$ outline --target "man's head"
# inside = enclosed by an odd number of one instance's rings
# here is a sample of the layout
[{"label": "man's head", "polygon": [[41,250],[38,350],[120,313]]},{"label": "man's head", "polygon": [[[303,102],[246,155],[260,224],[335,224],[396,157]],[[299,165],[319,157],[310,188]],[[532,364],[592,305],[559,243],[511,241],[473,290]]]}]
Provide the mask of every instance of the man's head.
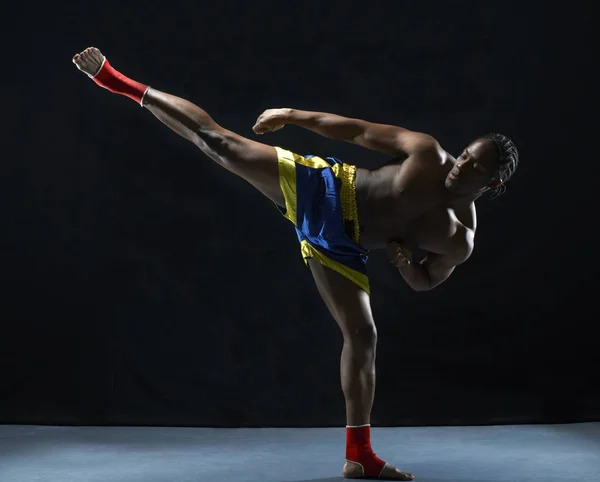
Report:
[{"label": "man's head", "polygon": [[468,145],[457,159],[455,165],[446,178],[445,184],[447,189],[454,193],[467,196],[472,195],[477,196],[490,190],[490,198],[494,198],[502,194],[506,189],[505,185],[518,166],[519,156],[515,144],[506,136],[496,133],[492,133],[480,137]]}]

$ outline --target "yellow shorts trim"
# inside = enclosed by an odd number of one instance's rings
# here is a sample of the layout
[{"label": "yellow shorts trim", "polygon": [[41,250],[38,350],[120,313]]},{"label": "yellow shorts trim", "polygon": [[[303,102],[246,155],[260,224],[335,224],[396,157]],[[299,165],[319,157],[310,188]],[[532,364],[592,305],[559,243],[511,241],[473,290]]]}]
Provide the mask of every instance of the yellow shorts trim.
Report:
[{"label": "yellow shorts trim", "polygon": [[305,240],[300,242],[302,256],[306,265],[308,266],[308,259],[313,258],[321,264],[328,267],[337,272],[356,284],[368,294],[370,295],[370,287],[369,280],[367,276],[336,261],[328,257],[320,252]]},{"label": "yellow shorts trim", "polygon": [[335,176],[342,180],[341,187],[340,197],[343,219],[352,221],[353,225],[353,241],[358,244],[360,237],[360,228],[358,218],[358,213],[356,199],[356,166],[347,164],[337,164],[332,167]]}]

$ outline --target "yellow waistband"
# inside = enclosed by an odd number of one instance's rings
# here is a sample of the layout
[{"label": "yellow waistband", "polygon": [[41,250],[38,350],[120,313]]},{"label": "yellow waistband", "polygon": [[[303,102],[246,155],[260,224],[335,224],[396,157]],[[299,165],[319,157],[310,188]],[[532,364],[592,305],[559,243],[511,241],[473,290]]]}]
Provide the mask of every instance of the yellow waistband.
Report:
[{"label": "yellow waistband", "polygon": [[353,241],[358,244],[359,242],[360,232],[356,199],[356,166],[347,164],[335,164],[332,169],[333,169],[335,175],[342,180],[341,186],[340,198],[343,218],[353,222],[354,233],[354,237]]}]

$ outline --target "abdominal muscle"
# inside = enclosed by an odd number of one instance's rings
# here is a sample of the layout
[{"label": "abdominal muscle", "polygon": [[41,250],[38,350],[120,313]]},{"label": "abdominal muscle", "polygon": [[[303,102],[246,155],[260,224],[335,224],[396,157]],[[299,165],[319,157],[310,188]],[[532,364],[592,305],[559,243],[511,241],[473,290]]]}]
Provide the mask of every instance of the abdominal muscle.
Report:
[{"label": "abdominal muscle", "polygon": [[408,223],[412,216],[408,211],[408,204],[404,198],[404,193],[403,189],[394,189],[393,183],[394,173],[385,174],[377,171],[369,171],[358,168],[356,181],[358,216],[360,227],[360,244],[366,249],[377,249],[385,247],[392,239],[400,238],[406,230]]}]

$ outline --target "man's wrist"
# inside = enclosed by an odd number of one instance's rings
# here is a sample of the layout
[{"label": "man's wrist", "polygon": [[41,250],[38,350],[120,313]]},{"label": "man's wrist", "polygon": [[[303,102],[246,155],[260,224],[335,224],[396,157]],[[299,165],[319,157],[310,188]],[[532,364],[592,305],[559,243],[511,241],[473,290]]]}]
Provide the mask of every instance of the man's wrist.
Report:
[{"label": "man's wrist", "polygon": [[286,123],[293,124],[297,121],[299,120],[299,114],[303,111],[299,111],[296,109],[290,108],[286,108],[283,113],[284,117],[284,119],[283,119]]}]

